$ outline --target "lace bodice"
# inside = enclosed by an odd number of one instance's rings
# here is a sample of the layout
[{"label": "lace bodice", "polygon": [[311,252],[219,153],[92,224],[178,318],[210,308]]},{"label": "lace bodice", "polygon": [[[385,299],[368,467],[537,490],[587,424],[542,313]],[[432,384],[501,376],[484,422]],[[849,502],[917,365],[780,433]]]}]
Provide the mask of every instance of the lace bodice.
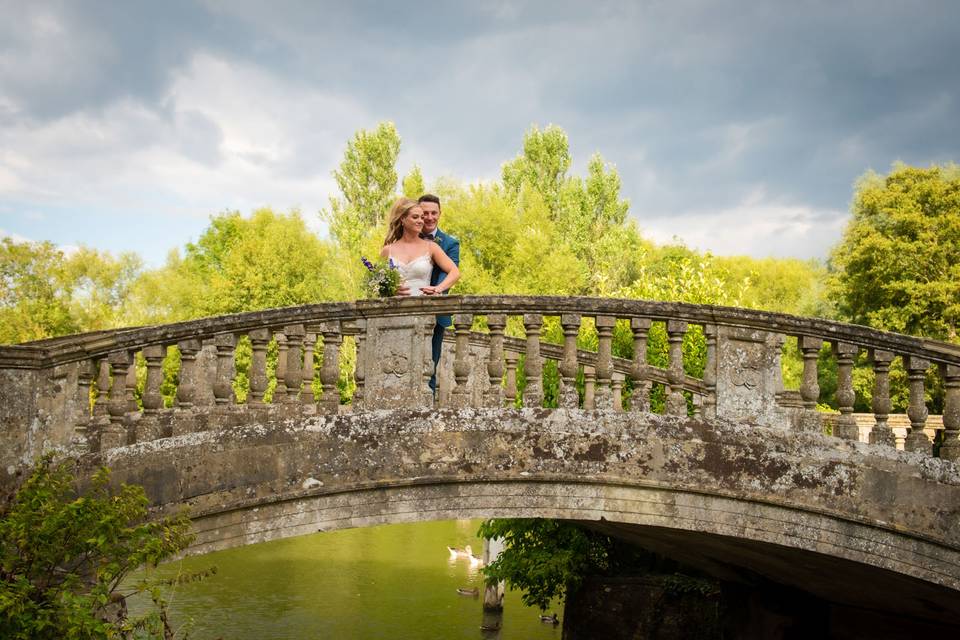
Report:
[{"label": "lace bodice", "polygon": [[395,257],[391,253],[390,258],[396,266],[403,280],[409,288],[411,296],[418,296],[422,295],[421,288],[430,286],[430,281],[433,269],[433,261],[430,253],[425,254],[405,263]]}]

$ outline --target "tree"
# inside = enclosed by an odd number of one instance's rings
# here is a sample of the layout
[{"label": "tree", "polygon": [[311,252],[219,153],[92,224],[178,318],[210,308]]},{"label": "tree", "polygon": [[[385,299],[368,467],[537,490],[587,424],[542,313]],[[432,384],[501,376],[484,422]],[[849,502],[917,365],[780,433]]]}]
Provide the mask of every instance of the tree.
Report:
[{"label": "tree", "polygon": [[70,313],[70,299],[62,252],[51,243],[19,243],[4,237],[0,243],[0,326],[0,342],[13,343],[72,333],[80,330],[79,325]]},{"label": "tree", "polygon": [[133,283],[140,274],[141,260],[133,253],[125,253],[116,258],[107,253],[81,247],[69,256],[51,243],[18,242],[4,237],[0,242],[0,343],[14,343],[51,337],[84,331],[117,327],[127,322],[126,306]]},{"label": "tree", "polygon": [[339,280],[330,247],[310,231],[297,210],[283,215],[264,207],[246,218],[238,212],[228,212],[212,217],[210,225],[195,243],[187,243],[182,258],[177,252],[171,255],[158,283],[143,283],[153,299],[143,301],[155,307],[161,301],[157,312],[167,321],[303,304],[346,298],[343,282]]},{"label": "tree", "polygon": [[614,538],[564,521],[548,519],[520,519],[509,518],[487,520],[482,523],[477,533],[479,537],[504,540],[505,546],[498,559],[482,569],[488,583],[506,582],[510,587],[523,590],[522,602],[545,611],[553,599],[563,599],[577,590],[585,577],[591,575],[613,575],[636,571],[650,566],[651,555]]},{"label": "tree", "polygon": [[[185,548],[190,543],[189,522],[185,516],[147,522],[147,500],[142,488],[125,485],[111,489],[109,472],[102,468],[89,481],[89,487],[79,495],[76,490],[75,463],[68,461],[56,463],[48,456],[40,460],[18,491],[0,504],[0,636],[11,639],[44,638],[173,638],[165,613],[160,585],[147,582],[121,586],[126,576],[142,565],[154,566]],[[159,607],[140,618],[128,618],[122,600],[136,593],[148,593]]]},{"label": "tree", "polygon": [[918,168],[897,164],[886,177],[869,172],[857,182],[852,208],[852,217],[839,244],[831,254],[831,292],[840,315],[846,320],[883,329],[958,342],[960,322],[960,224],[960,167],[949,165]]},{"label": "tree", "polygon": [[560,207],[561,190],[571,163],[567,136],[561,127],[549,125],[542,132],[535,125],[524,136],[522,153],[516,158],[502,165],[502,182],[508,192],[515,197],[519,196],[525,183],[540,194],[552,216],[556,216]]},{"label": "tree", "polygon": [[419,166],[415,164],[409,173],[404,178],[402,182],[402,190],[405,197],[412,199],[417,199],[426,192],[424,180]]},{"label": "tree", "polygon": [[397,183],[396,161],[399,154],[401,140],[392,122],[381,122],[374,131],[359,130],[348,143],[342,162],[333,174],[343,198],[330,198],[330,210],[321,211],[321,217],[328,222],[331,235],[340,246],[354,254],[362,244],[365,235],[383,219],[395,195]]}]

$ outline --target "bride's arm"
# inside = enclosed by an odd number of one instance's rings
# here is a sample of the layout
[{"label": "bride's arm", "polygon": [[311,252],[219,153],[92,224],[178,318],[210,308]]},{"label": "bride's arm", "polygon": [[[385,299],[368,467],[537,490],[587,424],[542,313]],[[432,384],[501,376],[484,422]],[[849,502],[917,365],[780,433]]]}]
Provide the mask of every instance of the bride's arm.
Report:
[{"label": "bride's arm", "polygon": [[452,288],[460,276],[460,272],[457,266],[446,254],[438,244],[431,243],[431,255],[435,263],[442,271],[446,272],[445,278],[435,286],[428,288],[433,290],[433,293],[439,294]]}]

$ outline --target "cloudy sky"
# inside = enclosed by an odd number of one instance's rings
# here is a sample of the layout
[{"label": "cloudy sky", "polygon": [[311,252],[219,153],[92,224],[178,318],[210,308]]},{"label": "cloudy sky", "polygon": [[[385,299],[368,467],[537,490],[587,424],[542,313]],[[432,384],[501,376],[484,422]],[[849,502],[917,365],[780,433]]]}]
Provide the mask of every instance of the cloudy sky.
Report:
[{"label": "cloudy sky", "polygon": [[378,2],[267,1],[0,0],[0,235],[140,253],[151,266],[204,231],[211,213],[269,205],[280,211],[298,207],[320,234],[324,232],[316,214],[336,189],[331,176],[352,133],[386,119],[395,122],[403,140],[399,173],[419,163],[428,183],[442,175],[468,181],[497,179],[502,163],[518,154],[524,132],[532,125],[558,124],[568,132],[577,174],[596,150],[618,167],[633,215],[648,237],[662,242],[678,236],[689,245],[722,254],[824,257],[844,227],[854,179],[870,168],[885,173],[896,160],[919,165],[960,160],[960,6],[957,0],[781,1],[560,1]]}]

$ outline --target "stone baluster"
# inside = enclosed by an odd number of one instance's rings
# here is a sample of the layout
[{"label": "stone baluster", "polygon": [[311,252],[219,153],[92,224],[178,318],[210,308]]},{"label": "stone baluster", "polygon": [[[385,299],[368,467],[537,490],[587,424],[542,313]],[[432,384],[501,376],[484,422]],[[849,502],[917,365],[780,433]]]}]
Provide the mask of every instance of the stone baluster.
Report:
[{"label": "stone baluster", "polygon": [[151,417],[156,416],[163,407],[163,399],[161,393],[161,387],[164,375],[162,366],[166,353],[166,348],[162,345],[151,345],[144,348],[142,352],[146,363],[146,379],[142,396],[142,402],[145,416]]},{"label": "stone baluster", "polygon": [[871,357],[875,374],[875,378],[872,401],[872,409],[875,415],[875,423],[869,435],[869,443],[874,444],[880,444],[894,447],[896,443],[894,432],[887,422],[892,405],[889,396],[889,371],[891,362],[894,356],[890,351],[873,350]]},{"label": "stone baluster", "polygon": [[588,366],[584,365],[584,393],[583,408],[592,410],[596,408],[595,396],[596,380],[596,369],[592,366]]},{"label": "stone baluster", "polygon": [[504,333],[506,325],[506,314],[489,314],[487,319],[490,335],[489,357],[487,366],[488,386],[484,393],[484,405],[488,407],[503,407],[504,399],[502,384],[504,375]]},{"label": "stone baluster", "polygon": [[103,358],[98,362],[97,387],[97,394],[94,409],[94,418],[106,418],[109,416],[108,405],[108,393],[111,386],[111,381],[110,364],[108,358]]},{"label": "stone baluster", "polygon": [[217,359],[215,381],[213,385],[213,391],[216,405],[229,405],[235,403],[235,396],[232,382],[235,375],[235,366],[234,357],[237,340],[235,335],[231,333],[216,334],[214,341]]},{"label": "stone baluster", "polygon": [[131,361],[126,374],[125,381],[125,396],[127,404],[126,409],[126,414],[140,414],[140,407],[136,399],[137,377],[136,357],[132,355]]},{"label": "stone baluster", "polygon": [[560,320],[564,337],[563,355],[558,368],[560,376],[560,386],[558,396],[558,407],[563,408],[579,408],[579,396],[576,386],[576,380],[578,365],[577,339],[582,318],[577,314],[562,314]]},{"label": "stone baluster", "polygon": [[835,427],[833,435],[840,438],[856,441],[859,437],[859,430],[853,415],[855,396],[852,379],[853,363],[858,351],[857,346],[847,343],[837,342],[832,346],[836,357],[838,373],[836,399],[840,414]]},{"label": "stone baluster", "polygon": [[669,348],[669,368],[667,372],[668,385],[665,411],[668,415],[687,416],[686,400],[682,392],[684,377],[682,342],[688,327],[687,322],[676,320],[668,320],[666,328],[668,336]]},{"label": "stone baluster", "polygon": [[652,320],[645,318],[631,318],[631,326],[634,342],[634,350],[633,365],[631,371],[631,377],[633,381],[633,392],[631,398],[631,411],[638,412],[650,412],[650,399],[651,383],[648,377],[647,355],[648,335]]},{"label": "stone baluster", "polygon": [[320,329],[323,335],[323,360],[320,373],[320,377],[322,385],[322,395],[319,404],[329,413],[337,413],[339,409],[339,390],[337,386],[339,375],[339,353],[342,340],[340,321],[328,321],[321,324]]},{"label": "stone baluster", "polygon": [[539,338],[542,325],[542,314],[524,314],[523,321],[526,333],[526,348],[524,372],[526,377],[526,383],[523,395],[523,407],[528,408],[541,408],[543,401],[543,389],[542,372],[543,364],[540,354]]},{"label": "stone baluster", "polygon": [[624,383],[624,374],[617,372],[613,372],[611,381],[612,407],[614,411],[621,412],[623,411],[622,397],[622,391]]},{"label": "stone baluster", "polygon": [[596,316],[596,327],[598,335],[598,350],[596,371],[597,383],[595,394],[595,404],[597,409],[613,409],[613,402],[611,388],[611,383],[613,371],[612,360],[612,335],[616,320],[613,316]]},{"label": "stone baluster", "polygon": [[[284,361],[285,361],[284,373],[282,381],[285,386],[285,392],[280,401],[290,404],[300,402],[298,397],[302,380],[302,351],[305,334],[304,324],[297,324],[284,327],[284,333],[286,345]],[[282,380],[278,376],[278,387]]]},{"label": "stone baluster", "polygon": [[285,398],[287,391],[285,382],[287,367],[287,362],[288,344],[287,337],[283,332],[275,331],[273,335],[277,343],[278,353],[274,377],[276,382],[272,397],[272,403],[275,404],[286,402]]},{"label": "stone baluster", "polygon": [[930,360],[913,356],[908,356],[903,358],[909,381],[909,403],[907,412],[911,425],[905,439],[904,446],[905,450],[922,452],[928,455],[932,455],[932,445],[924,430],[925,429],[928,412],[925,401],[925,393],[924,384],[927,370],[930,365]]},{"label": "stone baluster", "polygon": [[712,421],[716,419],[717,395],[717,372],[718,360],[717,355],[718,327],[713,324],[705,324],[703,328],[706,344],[706,354],[703,380],[705,395],[701,398],[699,414],[705,420]]},{"label": "stone baluster", "polygon": [[692,394],[692,416],[696,419],[701,419],[703,416],[703,412],[704,398],[698,394]]},{"label": "stone baluster", "polygon": [[516,376],[518,360],[518,354],[508,350],[505,354],[506,372],[505,405],[509,408],[513,408],[516,406],[517,392],[518,394]]},{"label": "stone baluster", "polygon": [[472,314],[454,314],[452,320],[455,331],[455,355],[453,367],[453,372],[455,381],[451,396],[451,406],[459,408],[469,406],[471,397],[468,382],[470,374],[470,354],[469,339],[473,318]]},{"label": "stone baluster", "polygon": [[302,372],[302,381],[303,385],[301,397],[301,403],[307,405],[312,405],[316,403],[318,398],[314,397],[313,385],[314,375],[314,353],[317,340],[317,333],[307,326],[303,344],[304,350]]},{"label": "stone baluster", "polygon": [[960,365],[940,365],[940,374],[943,381],[945,392],[943,415],[944,436],[939,457],[956,462],[960,460],[960,409]]},{"label": "stone baluster", "polygon": [[252,351],[251,363],[249,373],[249,389],[248,404],[262,406],[264,402],[263,397],[268,386],[267,365],[267,352],[270,339],[270,333],[268,329],[263,328],[249,331],[249,337],[251,341]]},{"label": "stone baluster", "polygon": [[107,359],[112,373],[112,385],[110,386],[108,406],[109,418],[109,424],[104,426],[100,435],[100,447],[102,451],[126,445],[127,441],[127,431],[123,424],[124,418],[127,408],[126,389],[125,380],[130,363],[130,354],[125,351],[110,353]]},{"label": "stone baluster", "polygon": [[820,431],[821,425],[819,414],[816,410],[820,392],[818,381],[817,363],[823,343],[822,338],[807,336],[800,336],[797,341],[802,354],[804,364],[800,388],[800,393],[804,408],[804,412],[801,421],[801,428],[805,431]]},{"label": "stone baluster", "polygon": [[193,407],[198,376],[197,364],[196,360],[201,347],[200,341],[195,339],[180,340],[177,345],[181,356],[181,364],[176,399],[178,408],[189,409]]},{"label": "stone baluster", "polygon": [[134,442],[141,442],[150,441],[163,437],[159,423],[159,417],[160,411],[163,407],[163,399],[161,393],[161,387],[164,375],[162,366],[167,351],[164,345],[151,345],[143,348],[142,352],[146,365],[146,378],[141,399],[143,413],[134,430]]},{"label": "stone baluster", "polygon": [[365,382],[367,355],[366,352],[366,319],[356,319],[353,324],[355,331],[354,335],[356,344],[356,361],[354,375],[356,385],[352,401],[354,411],[363,407],[365,392]]},{"label": "stone baluster", "polygon": [[74,436],[71,444],[76,451],[82,453],[93,451],[96,446],[92,439],[92,413],[90,403],[91,388],[98,372],[97,363],[92,360],[84,360],[77,363],[77,384],[74,391],[73,403],[77,409]]}]

